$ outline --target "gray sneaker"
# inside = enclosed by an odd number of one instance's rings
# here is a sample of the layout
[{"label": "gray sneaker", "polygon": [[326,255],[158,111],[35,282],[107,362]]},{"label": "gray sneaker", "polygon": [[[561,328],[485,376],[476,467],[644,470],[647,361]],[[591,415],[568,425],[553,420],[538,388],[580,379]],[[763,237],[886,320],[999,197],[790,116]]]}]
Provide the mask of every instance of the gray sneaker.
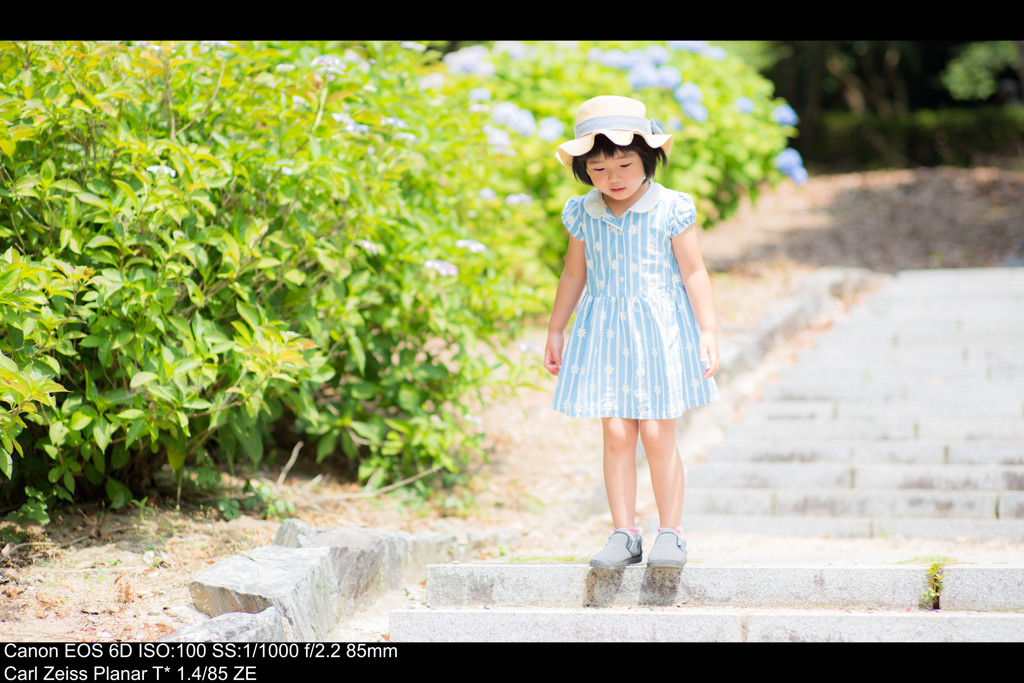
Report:
[{"label": "gray sneaker", "polygon": [[616,570],[623,569],[628,565],[639,563],[642,558],[642,537],[638,534],[634,536],[623,530],[617,530],[612,533],[604,549],[593,556],[590,562],[591,567]]},{"label": "gray sneaker", "polygon": [[686,540],[671,529],[667,529],[659,533],[648,555],[647,567],[668,567],[682,569],[686,562],[687,557],[686,548]]}]

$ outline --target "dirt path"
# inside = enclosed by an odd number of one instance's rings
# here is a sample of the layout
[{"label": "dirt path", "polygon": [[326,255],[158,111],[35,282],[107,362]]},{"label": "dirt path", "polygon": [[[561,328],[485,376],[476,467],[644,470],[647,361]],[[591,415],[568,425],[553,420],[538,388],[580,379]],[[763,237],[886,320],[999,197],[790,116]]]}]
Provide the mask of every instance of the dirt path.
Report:
[{"label": "dirt path", "polygon": [[[701,235],[702,250],[712,273],[723,336],[754,324],[771,304],[794,289],[809,272],[826,265],[856,266],[889,273],[908,268],[995,266],[1024,255],[1024,172],[993,168],[930,169],[812,177],[803,189],[787,183],[763,195],[754,207],[745,206],[735,218]],[[170,506],[101,515],[95,508],[65,513],[47,528],[18,528],[4,522],[0,553],[0,641],[151,640],[172,633],[191,618],[187,583],[206,565],[248,548],[271,543],[279,521],[243,516],[227,522],[214,512],[175,512]],[[447,516],[421,508],[398,495],[383,500],[359,497],[358,490],[326,476],[291,475],[277,495],[294,503],[296,516],[313,525],[350,525],[462,533],[488,525],[521,530],[525,539],[518,552],[585,558],[606,535],[608,526],[601,489],[600,434],[591,422],[566,419],[548,408],[552,379],[539,376],[541,391],[529,391],[482,414],[491,449],[491,463],[483,466],[468,495],[454,501]],[[652,503],[640,498],[641,525]],[[541,346],[544,335],[539,331],[528,340]],[[703,551],[728,554],[728,547],[712,547]],[[775,362],[786,363],[786,349],[777,352]],[[810,540],[806,551],[815,553],[818,541]]]}]

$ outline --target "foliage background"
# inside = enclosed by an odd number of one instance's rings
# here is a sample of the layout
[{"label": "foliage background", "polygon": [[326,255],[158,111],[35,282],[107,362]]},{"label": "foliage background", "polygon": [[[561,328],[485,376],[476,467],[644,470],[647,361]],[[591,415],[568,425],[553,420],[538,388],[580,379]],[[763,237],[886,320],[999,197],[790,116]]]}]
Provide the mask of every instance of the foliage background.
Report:
[{"label": "foliage background", "polygon": [[515,346],[523,325],[545,314],[566,242],[558,216],[566,197],[584,191],[554,159],[553,148],[570,135],[576,106],[594,94],[634,94],[677,140],[663,183],[695,195],[701,220],[710,226],[766,182],[807,178],[798,152],[786,148],[798,120],[767,79],[717,46],[697,41],[659,44],[503,43],[440,53],[415,43],[273,42],[0,42],[0,422],[0,491],[17,516],[45,521],[56,502],[98,498],[114,508],[143,500],[158,473],[170,471],[179,489],[216,484],[221,468],[258,468],[299,449],[371,486],[440,470],[454,477],[483,454],[474,409],[531,378]]}]

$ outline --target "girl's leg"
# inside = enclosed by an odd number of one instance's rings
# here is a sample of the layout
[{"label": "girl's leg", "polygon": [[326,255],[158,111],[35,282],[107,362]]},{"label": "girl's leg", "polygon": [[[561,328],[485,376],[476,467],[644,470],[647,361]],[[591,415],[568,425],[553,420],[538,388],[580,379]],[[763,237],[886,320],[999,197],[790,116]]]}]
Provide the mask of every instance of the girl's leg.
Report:
[{"label": "girl's leg", "polygon": [[685,489],[685,475],[681,459],[676,446],[675,429],[675,420],[644,420],[639,422],[639,436],[644,447],[651,476],[653,490],[659,514],[661,527],[669,529],[680,527]]},{"label": "girl's leg", "polygon": [[613,418],[602,418],[604,445],[603,463],[605,484],[613,525],[617,528],[627,528],[635,526],[636,496],[637,483],[636,472],[636,447],[639,430],[639,423],[636,419]]}]

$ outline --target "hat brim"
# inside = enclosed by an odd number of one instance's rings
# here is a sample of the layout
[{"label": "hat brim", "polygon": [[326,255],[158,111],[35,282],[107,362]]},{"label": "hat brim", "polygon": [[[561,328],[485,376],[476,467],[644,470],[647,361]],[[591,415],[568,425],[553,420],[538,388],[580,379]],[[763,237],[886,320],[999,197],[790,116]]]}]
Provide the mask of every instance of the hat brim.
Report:
[{"label": "hat brim", "polygon": [[593,148],[594,136],[600,134],[605,136],[615,144],[621,146],[630,145],[635,135],[640,135],[651,148],[662,148],[666,154],[671,150],[673,142],[672,134],[651,134],[638,130],[599,130],[561,144],[556,148],[556,155],[560,162],[567,167],[572,168],[573,158],[587,153]]}]

